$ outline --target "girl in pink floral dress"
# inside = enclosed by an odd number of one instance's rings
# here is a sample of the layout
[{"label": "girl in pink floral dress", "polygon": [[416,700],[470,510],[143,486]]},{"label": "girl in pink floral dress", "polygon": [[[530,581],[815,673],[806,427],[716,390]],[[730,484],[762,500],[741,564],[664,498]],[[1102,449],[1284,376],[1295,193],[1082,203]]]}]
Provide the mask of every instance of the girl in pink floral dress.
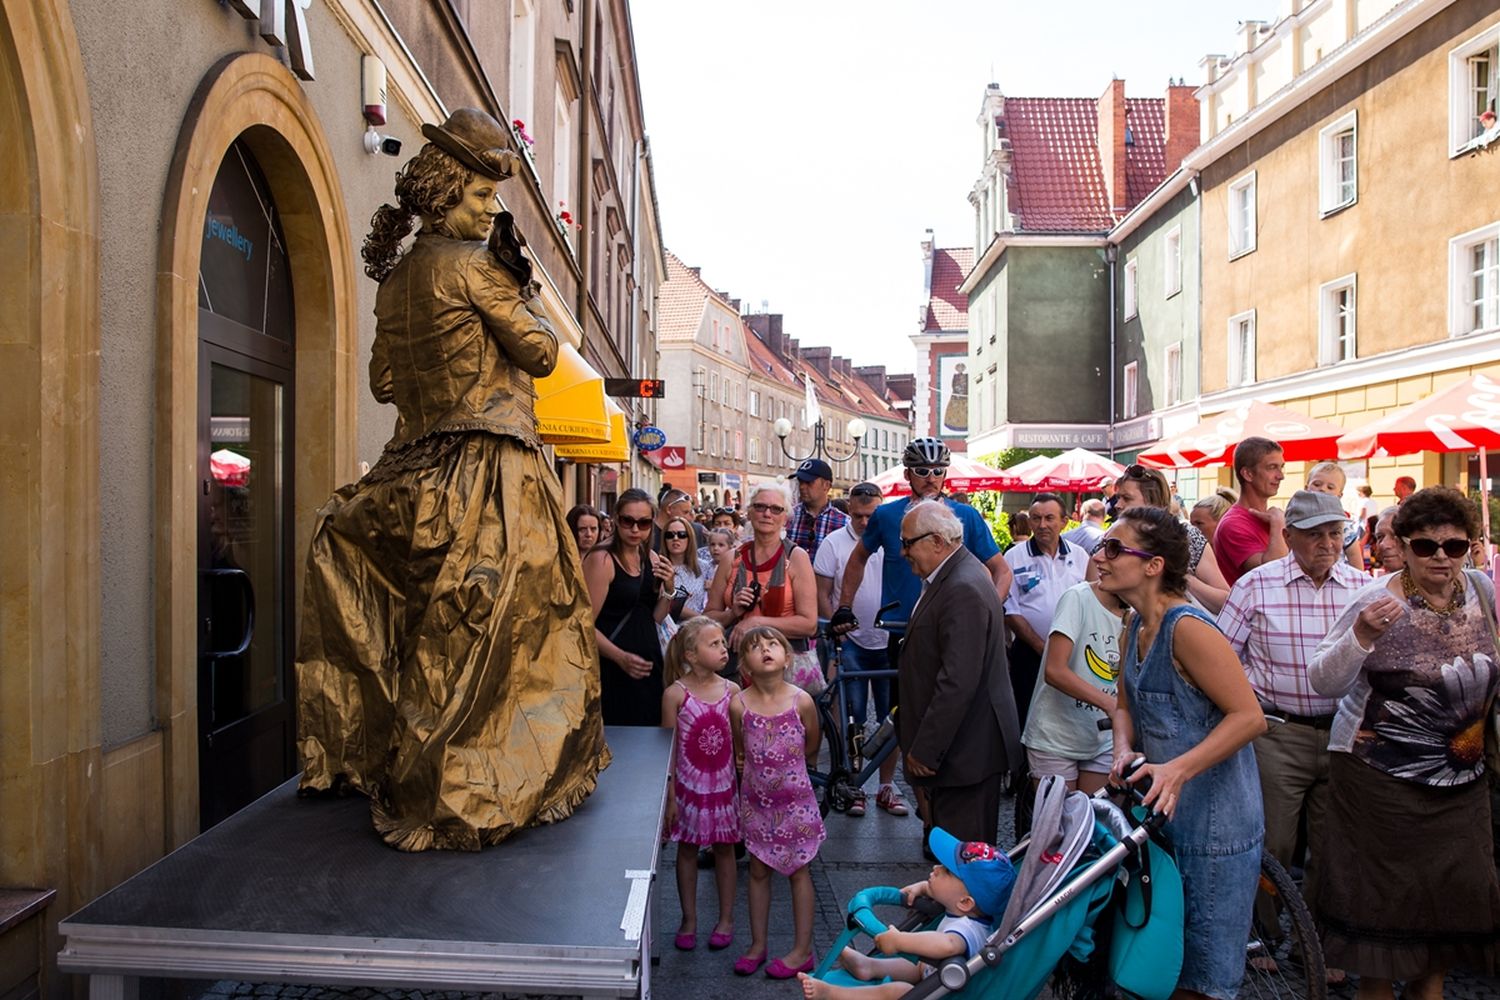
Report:
[{"label": "girl in pink floral dress", "polygon": [[718,921],[707,942],[712,950],[727,948],[732,942],[736,874],[733,847],[741,838],[729,705],[739,686],[718,676],[729,660],[723,629],[714,620],[701,616],[686,620],[668,644],[664,675],[667,683],[662,702],[662,727],[675,730],[673,765],[671,771],[672,795],[668,802],[667,825],[671,839],[678,843],[676,873],[683,918],[674,941],[679,950],[692,950],[697,944],[697,853],[700,846],[712,846],[719,899]]},{"label": "girl in pink floral dress", "polygon": [[812,939],[814,892],[808,866],[826,835],[808,773],[808,759],[818,753],[819,727],[813,697],[783,679],[792,655],[790,641],[778,630],[767,625],[748,629],[738,648],[740,668],[751,684],[731,700],[730,715],[734,730],[736,753],[742,765],[741,819],[750,865],[749,904],[752,940],[748,951],[734,964],[737,975],[751,975],[767,960],[771,870],[790,877],[795,940],[791,952],[770,962],[765,973],[772,978],[788,979],[815,966]]}]

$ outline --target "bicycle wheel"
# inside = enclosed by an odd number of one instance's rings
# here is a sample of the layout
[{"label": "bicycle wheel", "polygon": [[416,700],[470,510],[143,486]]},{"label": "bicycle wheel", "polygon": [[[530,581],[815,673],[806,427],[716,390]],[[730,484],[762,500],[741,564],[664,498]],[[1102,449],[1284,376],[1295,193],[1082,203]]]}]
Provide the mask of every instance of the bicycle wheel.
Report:
[{"label": "bicycle wheel", "polygon": [[1291,997],[1325,1000],[1327,995],[1326,970],[1322,951],[1310,912],[1294,880],[1281,864],[1269,853],[1262,853],[1260,878],[1250,940],[1247,945],[1246,971],[1240,994],[1243,998],[1274,998]]}]

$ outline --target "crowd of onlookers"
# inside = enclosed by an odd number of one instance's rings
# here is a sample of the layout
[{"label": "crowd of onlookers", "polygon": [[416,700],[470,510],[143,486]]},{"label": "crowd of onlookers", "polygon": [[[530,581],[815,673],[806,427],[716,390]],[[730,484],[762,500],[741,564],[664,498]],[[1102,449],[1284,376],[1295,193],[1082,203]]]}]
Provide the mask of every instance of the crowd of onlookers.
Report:
[{"label": "crowd of onlookers", "polygon": [[[690,717],[698,749],[708,705],[723,704],[723,739],[778,774],[775,794],[742,786],[735,822],[679,829],[679,884],[685,906],[678,947],[696,945],[695,851],[716,869],[722,908],[710,947],[728,946],[736,841],[751,854],[752,942],[735,971],[752,972],[765,962],[769,871],[791,876],[796,945],[766,971],[786,978],[811,967],[811,890],[805,867],[823,836],[799,751],[816,756],[818,723],[810,702],[830,677],[827,635],[836,635],[846,669],[898,668],[897,682],[849,685],[840,713],[860,724],[898,704],[899,757],[925,828],[992,845],[1006,785],[1055,774],[1086,793],[1123,779],[1127,764],[1145,758],[1129,781],[1150,781],[1147,803],[1164,814],[1186,887],[1187,935],[1182,991],[1230,998],[1240,984],[1263,849],[1299,871],[1323,939],[1331,982],[1358,975],[1360,997],[1441,997],[1444,973],[1456,965],[1494,974],[1500,921],[1485,754],[1494,752],[1498,646],[1493,588],[1474,503],[1455,490],[1398,481],[1395,504],[1382,508],[1364,485],[1346,512],[1344,471],[1334,462],[1313,465],[1283,507],[1284,455],[1276,442],[1250,437],[1233,454],[1237,490],[1221,489],[1185,509],[1159,470],[1131,464],[1103,497],[1075,504],[1044,492],[1009,520],[1013,543],[1002,553],[981,514],[942,490],[949,457],[940,440],[916,439],[903,458],[910,496],[887,501],[871,483],[831,500],[831,469],[812,459],[796,470],[797,501],[778,485],[755,489],[746,507],[696,511],[689,493],[626,491],[609,517],[583,506],[568,513],[594,604],[606,723],[678,727],[676,815],[699,815],[701,795],[734,795],[733,771],[706,792],[683,735]],[[894,782],[895,754],[880,774],[875,805],[898,816],[910,809]],[[781,709],[783,742],[754,735]],[[889,605],[890,629],[876,628],[876,610]],[[788,822],[766,824],[771,798]],[[861,793],[848,812],[860,817],[869,806]]]}]

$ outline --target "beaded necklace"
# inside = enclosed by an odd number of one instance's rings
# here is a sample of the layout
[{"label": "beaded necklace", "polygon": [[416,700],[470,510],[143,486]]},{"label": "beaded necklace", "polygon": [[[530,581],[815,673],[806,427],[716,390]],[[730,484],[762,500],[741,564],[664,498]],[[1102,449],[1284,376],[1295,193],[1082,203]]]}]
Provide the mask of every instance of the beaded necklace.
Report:
[{"label": "beaded necklace", "polygon": [[1409,570],[1404,570],[1402,574],[1402,585],[1404,594],[1413,607],[1422,607],[1445,619],[1450,618],[1464,603],[1464,585],[1462,576],[1454,578],[1452,588],[1453,594],[1448,604],[1441,608],[1433,606],[1421,592],[1415,583]]}]

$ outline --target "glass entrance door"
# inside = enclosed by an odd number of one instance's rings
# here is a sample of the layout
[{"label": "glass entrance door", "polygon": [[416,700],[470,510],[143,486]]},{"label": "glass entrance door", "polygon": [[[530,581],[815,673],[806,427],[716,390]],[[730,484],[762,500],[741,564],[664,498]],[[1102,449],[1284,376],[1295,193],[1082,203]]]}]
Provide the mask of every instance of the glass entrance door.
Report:
[{"label": "glass entrance door", "polygon": [[290,262],[272,192],[249,147],[237,140],[227,153],[213,187],[204,228],[199,281],[199,398],[198,679],[200,822],[205,830],[295,774],[293,647],[292,462],[294,331]]},{"label": "glass entrance door", "polygon": [[199,696],[201,820],[205,830],[295,773],[293,750],[291,593],[286,433],[289,401],[284,372],[204,343],[200,376],[200,405],[205,417],[200,443],[200,522],[199,595],[200,641]]}]

